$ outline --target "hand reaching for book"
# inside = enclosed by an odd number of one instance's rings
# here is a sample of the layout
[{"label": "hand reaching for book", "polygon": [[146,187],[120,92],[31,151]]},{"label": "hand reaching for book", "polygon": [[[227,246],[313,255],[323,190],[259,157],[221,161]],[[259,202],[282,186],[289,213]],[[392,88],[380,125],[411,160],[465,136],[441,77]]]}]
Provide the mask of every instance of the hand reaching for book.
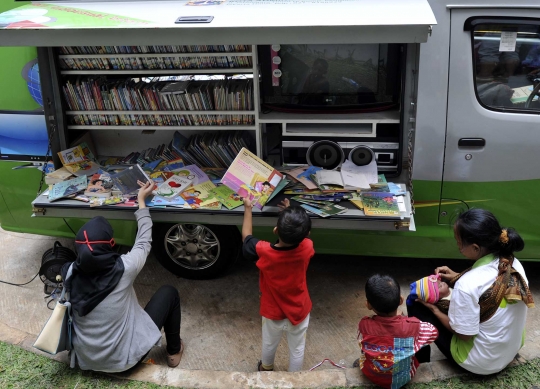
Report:
[{"label": "hand reaching for book", "polygon": [[281,209],[279,210],[284,210],[286,208],[290,206],[290,200],[286,198],[285,199],[281,201],[282,202],[278,204],[278,207]]},{"label": "hand reaching for book", "polygon": [[248,198],[243,198],[243,202],[244,204],[245,210],[251,210],[253,207],[254,206],[252,201]]},{"label": "hand reaching for book", "polygon": [[154,184],[152,180],[151,180],[144,183],[140,181],[137,182],[141,188],[139,189],[138,194],[138,199],[139,209],[145,208],[146,207],[145,203],[145,199],[151,194],[154,188]]}]

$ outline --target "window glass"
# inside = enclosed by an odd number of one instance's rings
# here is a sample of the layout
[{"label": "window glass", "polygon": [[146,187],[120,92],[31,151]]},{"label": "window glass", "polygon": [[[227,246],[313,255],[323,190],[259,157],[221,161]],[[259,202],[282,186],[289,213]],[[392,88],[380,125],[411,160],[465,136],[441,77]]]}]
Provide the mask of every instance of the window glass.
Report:
[{"label": "window glass", "polygon": [[478,98],[481,104],[488,108],[499,110],[540,111],[540,105],[539,96],[540,92],[540,25],[516,25],[501,23],[493,24],[477,24],[473,31],[473,52],[475,75],[475,86]]}]

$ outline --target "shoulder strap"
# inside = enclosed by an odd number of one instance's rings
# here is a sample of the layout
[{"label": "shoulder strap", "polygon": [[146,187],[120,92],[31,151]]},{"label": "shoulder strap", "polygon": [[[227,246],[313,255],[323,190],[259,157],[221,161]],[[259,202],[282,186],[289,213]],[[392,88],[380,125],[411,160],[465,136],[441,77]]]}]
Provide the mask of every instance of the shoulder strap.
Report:
[{"label": "shoulder strap", "polygon": [[60,297],[60,301],[67,301],[69,300],[65,298],[66,294],[66,290],[65,283],[69,278],[72,274],[73,264],[71,264],[66,274],[66,278],[63,282],[63,287],[62,292]]}]

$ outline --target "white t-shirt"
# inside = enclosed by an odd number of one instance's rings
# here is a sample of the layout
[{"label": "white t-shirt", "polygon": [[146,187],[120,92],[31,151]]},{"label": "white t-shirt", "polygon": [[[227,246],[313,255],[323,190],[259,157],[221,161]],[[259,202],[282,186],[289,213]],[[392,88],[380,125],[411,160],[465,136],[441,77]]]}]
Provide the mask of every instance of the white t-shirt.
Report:
[{"label": "white t-shirt", "polygon": [[[473,373],[485,375],[499,372],[511,362],[523,344],[523,340],[527,311],[527,306],[521,301],[509,305],[504,297],[495,314],[484,323],[480,323],[480,307],[478,303],[480,297],[494,282],[497,276],[499,260],[492,255],[488,255],[476,261],[472,269],[461,277],[456,283],[452,295],[452,301],[449,308],[450,325],[455,332],[465,335],[476,335],[469,341],[463,341],[454,334],[451,344],[451,352],[454,359],[460,366]],[[524,269],[518,260],[514,259],[513,266],[523,277],[528,284]]]}]

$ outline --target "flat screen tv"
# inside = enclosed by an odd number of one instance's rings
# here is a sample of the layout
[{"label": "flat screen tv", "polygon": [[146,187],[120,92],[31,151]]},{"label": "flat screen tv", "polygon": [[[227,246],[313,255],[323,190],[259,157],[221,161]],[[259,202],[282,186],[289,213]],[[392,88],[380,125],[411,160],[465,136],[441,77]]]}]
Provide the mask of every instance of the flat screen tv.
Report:
[{"label": "flat screen tv", "polygon": [[44,112],[9,111],[4,111],[0,110],[0,160],[21,161],[44,161],[48,147],[48,135],[45,117]]},{"label": "flat screen tv", "polygon": [[325,44],[321,45],[305,44],[299,45],[275,45],[259,46],[258,56],[261,67],[261,97],[263,105],[266,109],[296,112],[309,111],[371,112],[394,108],[399,105],[401,91],[404,45],[396,44]]}]

